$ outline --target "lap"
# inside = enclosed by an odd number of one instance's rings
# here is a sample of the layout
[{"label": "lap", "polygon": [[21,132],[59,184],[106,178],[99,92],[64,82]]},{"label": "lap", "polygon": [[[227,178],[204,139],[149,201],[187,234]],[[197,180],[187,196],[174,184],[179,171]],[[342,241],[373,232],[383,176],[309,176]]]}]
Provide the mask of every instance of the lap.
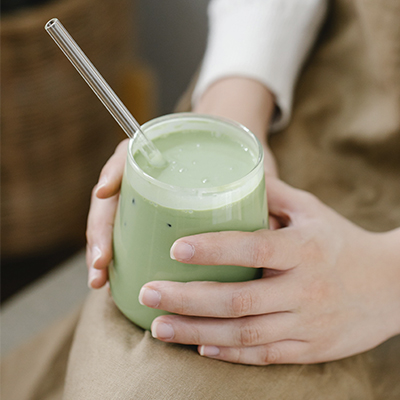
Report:
[{"label": "lap", "polygon": [[[333,399],[378,399],[375,388],[385,392],[384,399],[398,398],[400,390],[397,380],[400,370],[396,363],[400,348],[400,340],[396,338],[384,346],[383,351],[377,350],[334,362],[311,365],[272,365],[263,367],[232,364],[199,356],[194,347],[164,343],[152,338],[148,331],[144,331],[128,321],[117,309],[107,291],[102,289],[90,295],[83,310],[70,355],[66,382],[65,399],[122,399],[230,399],[310,399],[314,398]],[[391,369],[390,373],[385,372],[383,381],[379,376],[386,363]],[[395,354],[391,356],[393,346],[397,346]]]}]

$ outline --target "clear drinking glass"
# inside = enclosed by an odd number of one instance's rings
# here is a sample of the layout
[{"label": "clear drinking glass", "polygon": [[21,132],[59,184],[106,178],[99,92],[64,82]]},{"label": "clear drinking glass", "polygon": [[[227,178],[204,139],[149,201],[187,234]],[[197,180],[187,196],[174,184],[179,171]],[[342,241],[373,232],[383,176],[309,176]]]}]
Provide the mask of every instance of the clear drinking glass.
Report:
[{"label": "clear drinking glass", "polygon": [[[235,266],[211,266],[183,264],[170,258],[170,249],[175,240],[181,237],[201,233],[233,230],[252,231],[268,227],[268,216],[264,175],[262,147],[254,135],[242,125],[218,118],[190,113],[181,113],[160,117],[143,124],[142,129],[148,138],[152,140],[158,137],[168,137],[170,133],[183,131],[189,134],[205,131],[212,132],[219,137],[227,136],[254,155],[254,163],[246,174],[233,182],[213,187],[184,187],[174,186],[158,180],[149,175],[140,168],[135,159],[139,154],[138,146],[132,138],[129,143],[126,163],[114,228],[114,261],[109,270],[110,286],[115,303],[126,317],[144,329],[149,329],[154,318],[167,312],[140,305],[138,298],[141,287],[146,283],[153,280],[190,281],[209,281],[232,282],[250,280],[260,277],[258,269]],[[223,168],[212,173],[218,174],[223,172]]]}]

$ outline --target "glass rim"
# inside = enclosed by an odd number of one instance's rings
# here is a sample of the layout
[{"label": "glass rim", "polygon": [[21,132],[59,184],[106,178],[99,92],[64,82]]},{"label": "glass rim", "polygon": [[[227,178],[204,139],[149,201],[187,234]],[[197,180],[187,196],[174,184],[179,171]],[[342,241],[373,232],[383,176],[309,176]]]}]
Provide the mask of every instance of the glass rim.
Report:
[{"label": "glass rim", "polygon": [[188,120],[213,121],[227,125],[243,132],[255,142],[258,153],[257,160],[252,169],[242,177],[232,182],[222,185],[203,188],[199,187],[191,188],[168,184],[153,177],[142,170],[136,162],[133,155],[133,148],[136,136],[128,142],[128,157],[130,164],[139,175],[147,181],[165,190],[177,192],[176,191],[191,193],[198,193],[199,191],[204,194],[222,193],[240,186],[241,182],[256,174],[261,164],[263,164],[264,155],[262,146],[260,142],[253,132],[243,125],[235,121],[222,117],[207,114],[203,114],[191,112],[181,112],[179,113],[172,113],[157,117],[148,121],[141,126],[142,131],[146,132],[150,127],[155,125],[170,122],[174,120]]}]

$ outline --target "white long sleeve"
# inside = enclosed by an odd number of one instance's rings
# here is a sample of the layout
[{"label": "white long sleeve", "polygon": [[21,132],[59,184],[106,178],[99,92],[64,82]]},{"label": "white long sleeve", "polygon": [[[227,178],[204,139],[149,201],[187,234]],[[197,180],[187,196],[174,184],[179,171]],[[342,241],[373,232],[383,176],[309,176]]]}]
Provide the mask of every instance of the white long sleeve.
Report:
[{"label": "white long sleeve", "polygon": [[191,100],[195,104],[207,87],[219,79],[230,76],[241,76],[256,79],[266,86],[274,93],[280,112],[277,118],[272,122],[272,130],[278,130],[287,125],[290,119],[294,87],[300,70],[307,55],[317,35],[325,15],[327,6],[327,0],[211,0],[208,10],[209,18],[209,34],[207,47],[199,77]]}]

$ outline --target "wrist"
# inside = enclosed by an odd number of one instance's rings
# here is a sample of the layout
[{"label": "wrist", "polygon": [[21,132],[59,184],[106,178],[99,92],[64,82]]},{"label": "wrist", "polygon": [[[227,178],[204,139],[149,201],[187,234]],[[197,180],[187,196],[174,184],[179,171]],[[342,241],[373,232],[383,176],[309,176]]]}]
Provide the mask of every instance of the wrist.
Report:
[{"label": "wrist", "polygon": [[264,146],[266,143],[266,137],[275,106],[273,94],[261,83],[253,79],[241,77],[229,77],[217,81],[209,87],[207,89],[194,107],[195,112],[220,116],[234,120],[244,125],[254,133]]}]

